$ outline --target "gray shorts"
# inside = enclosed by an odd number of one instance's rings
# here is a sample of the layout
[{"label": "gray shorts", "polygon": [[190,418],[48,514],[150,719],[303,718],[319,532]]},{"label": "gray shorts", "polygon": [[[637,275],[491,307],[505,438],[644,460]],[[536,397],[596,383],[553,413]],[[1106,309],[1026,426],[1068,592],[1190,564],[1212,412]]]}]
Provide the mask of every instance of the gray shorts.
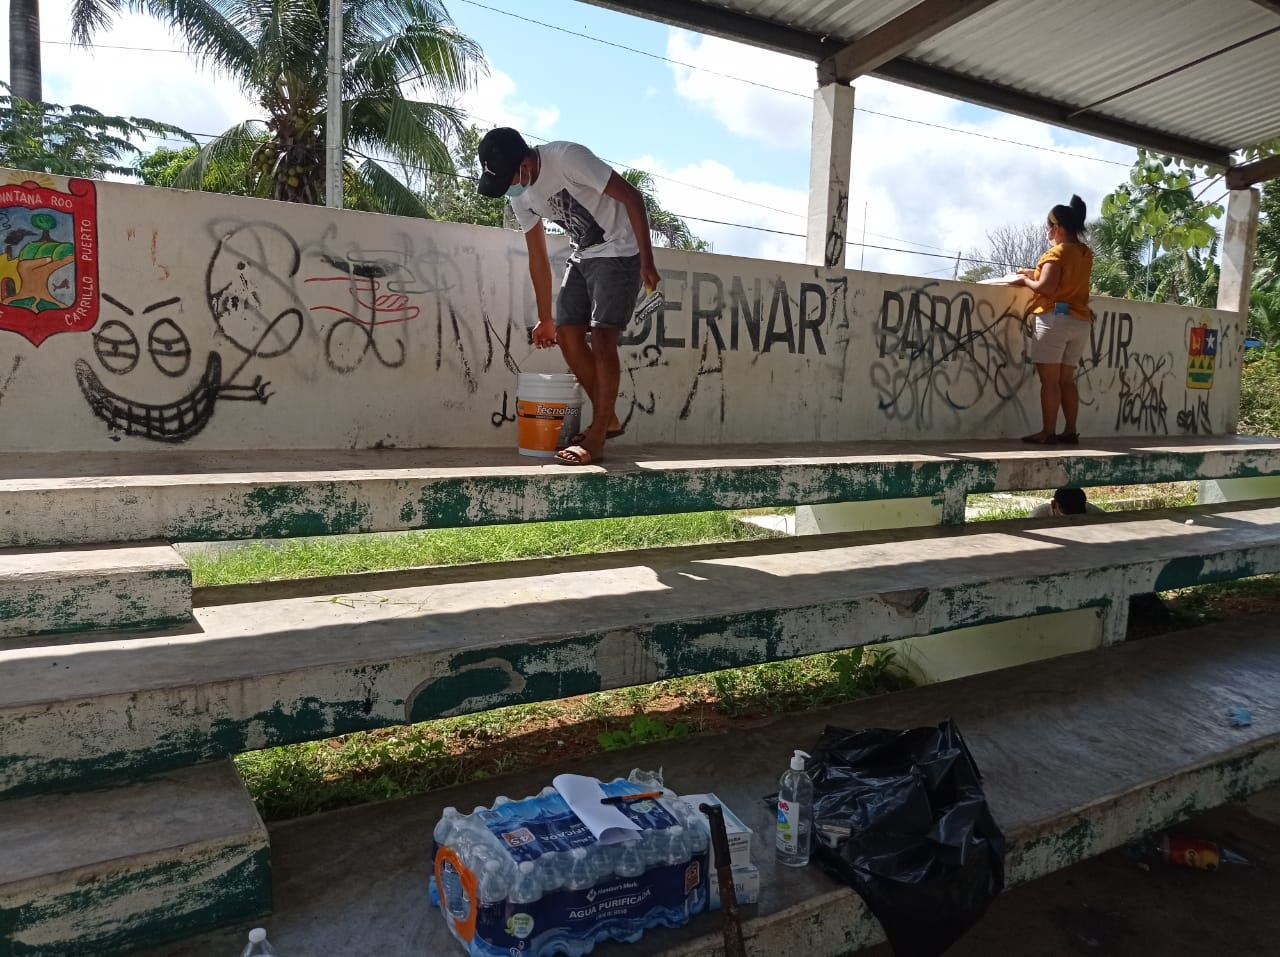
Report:
[{"label": "gray shorts", "polygon": [[641,284],[639,255],[628,257],[604,257],[569,260],[558,297],[555,326],[599,326],[623,330],[632,319]]}]

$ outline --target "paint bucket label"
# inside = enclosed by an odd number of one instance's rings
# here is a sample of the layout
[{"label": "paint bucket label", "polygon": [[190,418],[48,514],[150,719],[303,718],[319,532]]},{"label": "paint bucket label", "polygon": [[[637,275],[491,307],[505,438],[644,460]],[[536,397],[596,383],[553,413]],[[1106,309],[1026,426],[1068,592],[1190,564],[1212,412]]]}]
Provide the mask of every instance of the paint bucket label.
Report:
[{"label": "paint bucket label", "polygon": [[553,457],[557,450],[569,444],[572,437],[580,431],[582,393],[574,376],[565,374],[534,374],[522,373],[519,377],[517,393],[517,414],[518,450],[520,454],[541,457]]}]

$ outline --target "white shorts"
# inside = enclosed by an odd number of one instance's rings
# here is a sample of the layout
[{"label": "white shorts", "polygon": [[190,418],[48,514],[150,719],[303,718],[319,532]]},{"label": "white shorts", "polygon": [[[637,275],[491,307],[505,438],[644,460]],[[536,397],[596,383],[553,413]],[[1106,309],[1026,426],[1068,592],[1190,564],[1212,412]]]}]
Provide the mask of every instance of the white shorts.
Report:
[{"label": "white shorts", "polygon": [[1074,316],[1046,313],[1035,316],[1034,340],[1029,351],[1030,360],[1036,364],[1061,364],[1074,366],[1079,363],[1090,334],[1091,323]]}]

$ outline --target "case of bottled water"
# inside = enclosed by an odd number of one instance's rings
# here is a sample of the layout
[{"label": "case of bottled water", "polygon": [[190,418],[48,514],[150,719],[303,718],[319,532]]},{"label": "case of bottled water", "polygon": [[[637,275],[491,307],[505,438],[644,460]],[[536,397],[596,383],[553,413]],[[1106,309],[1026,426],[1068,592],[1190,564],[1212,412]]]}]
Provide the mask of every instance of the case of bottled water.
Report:
[{"label": "case of bottled water", "polygon": [[[553,787],[535,796],[515,801],[499,797],[491,808],[478,807],[469,815],[448,807],[434,830],[432,895],[450,930],[473,957],[549,957],[560,954],[579,957],[604,940],[636,941],[651,926],[679,926],[708,906],[708,831],[705,817],[689,804],[669,797],[622,803],[617,808],[640,829],[638,840],[602,846]],[[605,796],[634,793],[635,785],[620,779],[602,784]]]}]

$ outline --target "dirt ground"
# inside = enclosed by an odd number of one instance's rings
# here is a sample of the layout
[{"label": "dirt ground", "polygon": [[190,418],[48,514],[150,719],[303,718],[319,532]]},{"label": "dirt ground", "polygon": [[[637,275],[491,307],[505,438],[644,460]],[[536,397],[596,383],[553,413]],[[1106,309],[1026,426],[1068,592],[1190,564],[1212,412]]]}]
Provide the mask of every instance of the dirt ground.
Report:
[{"label": "dirt ground", "polygon": [[[1118,850],[1016,888],[1000,897],[968,935],[946,952],[946,957],[1198,957],[1209,954],[1233,957],[1280,955],[1280,791],[1271,791],[1247,805],[1225,806],[1172,830],[1179,833],[1212,839],[1248,858],[1249,865],[1224,865],[1215,872],[1193,870],[1157,861],[1141,861]],[[888,945],[859,952],[859,957],[893,957]]]}]

